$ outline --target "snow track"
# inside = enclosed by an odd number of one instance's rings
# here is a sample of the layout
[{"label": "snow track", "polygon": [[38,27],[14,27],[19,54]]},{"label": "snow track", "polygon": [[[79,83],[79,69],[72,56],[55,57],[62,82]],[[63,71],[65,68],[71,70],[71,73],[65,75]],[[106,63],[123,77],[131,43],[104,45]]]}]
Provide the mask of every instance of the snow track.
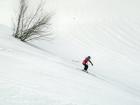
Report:
[{"label": "snow track", "polygon": [[[29,43],[23,43],[11,36],[11,29],[6,26],[0,25],[0,105],[140,105],[140,64],[140,24],[139,13],[140,9],[138,0],[129,1],[123,0],[83,0],[47,0],[48,7],[55,8],[56,12],[52,22],[52,26],[55,30],[54,34],[55,38],[51,41],[41,40],[32,41]],[[81,63],[84,57],[89,55],[92,57],[93,67],[89,65],[88,74],[80,71],[83,67]],[[8,4],[7,1],[11,0],[4,1],[2,0],[1,3]],[[9,8],[6,6],[6,12]],[[1,18],[0,21],[5,22]],[[16,2],[13,0],[13,5]],[[1,8],[5,6],[2,4]],[[5,16],[3,13],[1,17]]]}]

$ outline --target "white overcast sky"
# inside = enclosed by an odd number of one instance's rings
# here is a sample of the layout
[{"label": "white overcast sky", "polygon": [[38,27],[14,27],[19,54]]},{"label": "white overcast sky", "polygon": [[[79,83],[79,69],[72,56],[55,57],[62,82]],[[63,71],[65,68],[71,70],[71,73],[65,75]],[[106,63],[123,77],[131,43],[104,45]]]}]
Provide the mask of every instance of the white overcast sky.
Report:
[{"label": "white overcast sky", "polygon": [[[93,21],[100,18],[113,17],[139,17],[140,15],[140,0],[46,0],[47,9],[52,11],[56,14],[55,17],[58,21],[63,22],[67,22],[73,20],[71,19],[76,19],[82,21]],[[13,16],[16,11],[17,1],[19,0],[0,0],[0,24],[5,24],[10,26],[11,25],[11,21]],[[38,4],[38,2],[36,2],[40,0],[32,0],[32,5],[34,5]]]}]

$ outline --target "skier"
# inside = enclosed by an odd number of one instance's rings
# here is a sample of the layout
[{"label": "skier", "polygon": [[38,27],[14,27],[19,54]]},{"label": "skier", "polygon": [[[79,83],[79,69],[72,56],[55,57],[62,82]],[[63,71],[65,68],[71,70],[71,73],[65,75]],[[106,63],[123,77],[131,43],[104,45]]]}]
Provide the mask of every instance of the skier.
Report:
[{"label": "skier", "polygon": [[84,66],[84,67],[83,71],[88,72],[87,70],[88,68],[88,62],[90,62],[93,67],[93,63],[90,61],[91,57],[89,56],[85,58],[82,63]]}]

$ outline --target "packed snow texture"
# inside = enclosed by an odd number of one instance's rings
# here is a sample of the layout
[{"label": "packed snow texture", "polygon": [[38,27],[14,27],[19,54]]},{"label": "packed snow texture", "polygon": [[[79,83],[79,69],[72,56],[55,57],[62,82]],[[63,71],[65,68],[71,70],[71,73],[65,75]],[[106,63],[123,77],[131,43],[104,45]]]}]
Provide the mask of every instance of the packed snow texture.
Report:
[{"label": "packed snow texture", "polygon": [[[73,0],[69,1],[63,0],[58,1],[54,0],[48,0],[48,5],[53,8],[56,7],[56,14],[52,20],[52,29],[54,29],[53,35],[55,36],[53,40],[36,40],[28,43],[24,43],[12,37],[12,29],[7,27],[6,20],[4,25],[0,25],[0,96],[0,105],[140,105],[140,82],[139,84],[140,76],[140,35],[140,21],[139,14],[134,12],[135,10],[140,11],[137,0],[130,1],[124,6],[126,0],[112,2],[100,0],[101,2],[94,0]],[[82,72],[83,66],[81,63],[84,57],[88,56],[89,54],[94,65],[92,66],[89,65],[88,73]],[[97,11],[93,10],[92,3],[95,6]],[[118,6],[120,4],[120,9],[126,7],[121,12]],[[110,9],[112,7],[111,14],[107,13]],[[131,10],[127,7],[136,7]],[[5,4],[2,0],[0,3]],[[83,12],[85,14],[81,17]],[[98,16],[95,17],[96,12]],[[111,3],[110,7],[107,6]],[[130,16],[131,13],[134,16]]]}]

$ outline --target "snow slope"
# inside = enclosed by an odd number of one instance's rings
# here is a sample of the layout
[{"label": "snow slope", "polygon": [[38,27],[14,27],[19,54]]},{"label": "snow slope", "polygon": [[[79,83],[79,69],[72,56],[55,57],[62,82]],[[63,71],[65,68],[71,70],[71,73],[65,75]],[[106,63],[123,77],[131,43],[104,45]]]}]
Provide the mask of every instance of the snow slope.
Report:
[{"label": "snow slope", "polygon": [[[1,66],[0,73],[0,104],[3,105],[63,105],[121,105],[140,105],[139,96],[139,83],[135,80],[139,80],[138,73],[138,69],[132,69],[137,67],[124,56],[117,53],[109,50],[109,55],[107,56],[107,49],[104,49],[103,55],[99,57],[95,57],[94,61],[95,63],[95,67],[89,69],[89,74],[83,73],[85,72],[80,71],[82,67],[81,67],[79,62],[75,62],[75,60],[71,61],[63,56],[58,56],[55,52],[51,53],[53,51],[46,52],[23,43],[15,39],[10,36],[10,30],[7,28],[3,28],[6,30],[0,32],[0,62]],[[125,65],[128,63],[134,65],[126,65],[129,67],[134,67],[132,68],[123,69],[125,66],[122,67],[122,64]],[[134,76],[136,78],[127,78],[130,76]],[[115,60],[116,55],[120,60]],[[114,58],[114,61],[110,62],[111,58]],[[119,65],[118,68],[115,68],[116,64]],[[107,63],[112,64],[107,67]],[[66,44],[64,48],[68,48]],[[101,46],[97,48],[103,48]],[[107,60],[105,57],[109,57]],[[63,38],[62,42],[65,41]],[[125,63],[122,61],[127,61]],[[99,52],[99,50],[95,50]],[[100,56],[95,53],[96,55]]]},{"label": "snow slope", "polygon": [[[23,43],[18,40],[11,37],[11,29],[4,25],[0,25],[0,99],[0,105],[140,105],[140,82],[139,84],[140,76],[139,67],[140,59],[140,38],[139,34],[140,22],[138,11],[139,11],[139,1],[135,0],[127,2],[124,0],[111,1],[95,0],[74,0],[69,1],[63,0],[48,0],[50,7],[56,7],[56,14],[53,21],[53,27],[55,31],[53,34],[56,35],[55,39],[51,41],[33,41],[27,44]],[[86,55],[91,55],[94,66],[89,68],[89,74],[85,73],[80,70],[84,67],[80,63]],[[7,25],[6,21],[0,20],[2,24],[3,22]],[[2,1],[4,4],[6,1]],[[120,11],[123,7],[124,9]]]}]

